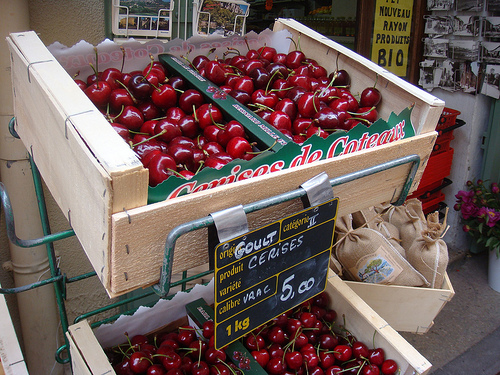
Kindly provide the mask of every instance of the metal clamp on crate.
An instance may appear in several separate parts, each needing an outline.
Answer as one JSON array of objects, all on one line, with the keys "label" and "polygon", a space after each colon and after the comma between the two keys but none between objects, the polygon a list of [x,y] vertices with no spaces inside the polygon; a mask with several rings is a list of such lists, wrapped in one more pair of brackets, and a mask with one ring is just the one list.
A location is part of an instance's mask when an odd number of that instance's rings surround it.
[{"label": "metal clamp on crate", "polygon": [[307,181],[300,186],[306,191],[306,195],[302,199],[304,207],[309,206],[313,206],[318,205],[334,198],[332,187],[329,181],[328,176],[324,171],[318,175]]},{"label": "metal clamp on crate", "polygon": [[214,258],[215,248],[218,243],[225,242],[249,231],[247,217],[242,205],[239,205],[210,214],[214,221],[215,227],[211,226],[208,229],[208,237],[209,243],[208,247],[209,251],[209,268],[214,270]]},{"label": "metal clamp on crate", "polygon": [[[167,297],[171,284],[171,277],[174,255],[175,241],[182,235],[192,231],[213,226],[215,222],[212,216],[206,216],[206,217],[182,224],[176,227],[168,234],[165,245],[165,249],[159,284],[152,286],[154,292],[162,297]],[[330,179],[329,182],[330,188],[365,177],[406,164],[411,163],[411,167],[400,194],[396,201],[390,203],[394,205],[399,205],[403,204],[407,197],[420,163],[420,158],[418,154],[413,154],[396,159],[377,165],[341,176]],[[282,203],[295,199],[304,197],[307,193],[305,187],[299,187],[298,189],[265,199],[242,206],[243,210],[246,214]],[[320,174],[317,178],[322,179],[325,177]],[[315,200],[313,193],[313,198],[307,198]]]}]

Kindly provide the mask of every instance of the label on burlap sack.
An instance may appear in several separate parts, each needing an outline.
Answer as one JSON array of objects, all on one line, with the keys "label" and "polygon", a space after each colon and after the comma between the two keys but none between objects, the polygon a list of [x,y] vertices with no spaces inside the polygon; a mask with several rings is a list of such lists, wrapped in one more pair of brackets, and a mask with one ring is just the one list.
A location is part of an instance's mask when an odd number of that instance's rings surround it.
[{"label": "label on burlap sack", "polygon": [[380,246],[373,253],[363,256],[356,262],[355,266],[350,268],[349,271],[353,277],[359,281],[371,283],[384,284],[392,284],[396,278],[403,270],[391,253],[384,247]]}]

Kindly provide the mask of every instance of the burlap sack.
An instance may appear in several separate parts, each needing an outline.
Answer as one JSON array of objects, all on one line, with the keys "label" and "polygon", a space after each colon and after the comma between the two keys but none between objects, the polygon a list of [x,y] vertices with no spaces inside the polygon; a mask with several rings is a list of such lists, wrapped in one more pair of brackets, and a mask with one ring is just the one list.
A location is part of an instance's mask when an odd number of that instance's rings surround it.
[{"label": "burlap sack", "polygon": [[382,234],[375,230],[364,227],[353,230],[352,223],[352,215],[347,215],[338,219],[336,225],[337,242],[334,250],[336,259],[339,261],[343,268],[344,275],[351,280],[357,281],[408,286],[428,286],[428,283],[422,275],[412,267],[410,263],[400,254]]},{"label": "burlap sack", "polygon": [[426,228],[420,234],[407,252],[407,258],[411,265],[426,277],[429,283],[431,288],[441,288],[445,275],[449,260],[449,256],[446,242],[442,238],[444,232],[446,228],[446,212],[444,222],[439,224],[439,212],[428,214]]},{"label": "burlap sack", "polygon": [[399,230],[396,226],[386,221],[382,217],[382,215],[376,212],[375,207],[371,207],[357,211],[352,215],[353,230],[361,227],[365,227],[379,231],[393,245],[395,249],[399,251],[402,256],[405,257],[405,249],[401,245]]},{"label": "burlap sack", "polygon": [[426,227],[426,219],[422,207],[421,201],[416,198],[407,200],[402,206],[392,206],[388,207],[387,205],[381,206],[383,209],[382,217],[385,217],[385,220],[394,225],[399,229],[401,245],[407,252],[415,240]]}]

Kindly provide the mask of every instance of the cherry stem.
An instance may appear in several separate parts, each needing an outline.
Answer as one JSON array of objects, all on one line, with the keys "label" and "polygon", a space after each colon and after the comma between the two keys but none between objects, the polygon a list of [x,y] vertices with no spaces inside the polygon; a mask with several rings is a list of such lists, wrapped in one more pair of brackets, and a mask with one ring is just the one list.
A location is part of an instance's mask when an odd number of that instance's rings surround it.
[{"label": "cherry stem", "polygon": [[219,362],[221,363],[229,369],[233,375],[237,375],[237,374],[234,369],[230,366],[224,361]]},{"label": "cherry stem", "polygon": [[96,61],[95,60],[96,72],[97,70],[96,74],[96,77],[99,78],[98,75],[99,70],[98,69],[98,54],[97,47],[92,48],[94,49]]},{"label": "cherry stem", "polygon": [[118,80],[115,81],[126,90],[131,97],[134,103],[137,104],[138,101],[133,95],[129,88],[122,82]]},{"label": "cherry stem", "polygon": [[372,107],[368,110],[364,112],[358,113],[360,112],[354,112],[346,111],[348,114],[353,115],[367,115],[373,110],[377,107],[374,106]]},{"label": "cherry stem", "polygon": [[125,60],[125,56],[126,56],[124,47],[122,46],[120,46],[120,50],[122,51],[122,60],[120,72],[124,73],[123,72]]},{"label": "cherry stem", "polygon": [[[166,169],[171,172],[176,176],[183,179],[187,179],[186,177],[177,171],[169,168]],[[190,352],[194,351],[196,349],[188,348],[183,348],[183,350],[188,350]]]},{"label": "cherry stem", "polygon": [[94,73],[96,77],[96,87],[99,88],[99,77],[97,68],[91,63],[89,63],[90,66],[94,72]]},{"label": "cherry stem", "polygon": [[131,148],[135,147],[148,141],[156,138],[166,133],[167,132],[165,129],[160,132],[150,137],[139,142],[133,145],[131,141],[130,144]]},{"label": "cherry stem", "polygon": [[[258,155],[263,153],[267,151],[269,151],[277,144],[277,140],[275,140],[271,146],[270,146],[266,149],[261,151],[251,152],[247,152],[247,154]],[[252,143],[252,145],[255,145],[255,143]]]},{"label": "cherry stem", "polygon": [[292,37],[286,37],[291,40],[294,45],[296,51],[297,50],[298,50],[297,44]]}]

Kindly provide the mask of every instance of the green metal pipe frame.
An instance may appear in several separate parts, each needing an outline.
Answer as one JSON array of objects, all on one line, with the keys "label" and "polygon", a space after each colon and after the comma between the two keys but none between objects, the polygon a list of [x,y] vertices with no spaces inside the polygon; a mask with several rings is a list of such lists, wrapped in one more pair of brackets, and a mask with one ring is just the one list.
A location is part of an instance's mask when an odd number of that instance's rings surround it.
[{"label": "green metal pipe frame", "polygon": [[[209,216],[196,220],[182,224],[173,229],[168,235],[166,241],[162,268],[159,283],[151,287],[161,298],[167,295],[171,287],[170,283],[174,256],[174,249],[176,240],[182,235],[192,231],[208,227],[214,224],[213,218]],[[333,187],[405,164],[411,163],[411,167],[406,180],[399,197],[393,204],[398,205],[403,204],[407,197],[420,163],[420,157],[415,154],[403,157],[358,171],[354,172],[329,180],[330,185]],[[246,214],[305,196],[306,192],[302,187],[295,190],[242,206]]]}]

